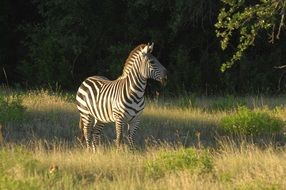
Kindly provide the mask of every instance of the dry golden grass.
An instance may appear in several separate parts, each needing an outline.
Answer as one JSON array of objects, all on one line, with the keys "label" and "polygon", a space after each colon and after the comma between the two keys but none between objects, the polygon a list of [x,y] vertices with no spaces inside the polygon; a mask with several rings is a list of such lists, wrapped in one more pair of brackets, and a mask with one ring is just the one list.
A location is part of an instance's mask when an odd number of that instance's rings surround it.
[{"label": "dry golden grass", "polygon": [[0,123],[0,145],[4,143],[4,140],[2,132],[2,125]]},{"label": "dry golden grass", "polygon": [[[48,153],[44,148],[35,150],[33,154],[33,159],[37,160],[39,164],[49,172],[47,176],[51,177],[58,174],[59,177],[52,188],[58,189],[60,187],[68,190],[71,186],[75,189],[170,189],[286,189],[285,179],[286,171],[286,149],[275,150],[272,146],[262,150],[255,146],[250,144],[237,147],[236,145],[224,143],[220,150],[213,151],[212,155],[214,168],[211,172],[203,174],[186,170],[167,173],[159,179],[150,177],[144,168],[146,161],[151,160],[163,151],[171,151],[168,146],[157,149],[149,148],[143,152],[137,152],[133,153],[125,149],[119,151],[112,148],[105,149],[101,147],[95,154],[81,149],[71,149],[55,145],[56,148]],[[43,177],[38,174],[32,178],[42,179]],[[51,172],[51,167],[57,167],[56,171]],[[46,179],[42,182],[47,183],[50,181]]]},{"label": "dry golden grass", "polygon": [[[275,142],[261,147],[252,142],[237,139],[223,140],[219,137],[214,137],[218,129],[217,123],[225,115],[233,113],[234,109],[210,109],[211,104],[221,98],[201,98],[196,100],[196,106],[185,108],[163,103],[148,102],[141,123],[141,128],[138,132],[137,138],[148,138],[164,140],[166,142],[148,141],[144,143],[143,139],[137,143],[145,144],[142,149],[132,152],[125,146],[119,150],[115,149],[113,145],[109,144],[114,136],[114,127],[107,126],[105,133],[105,143],[94,153],[84,150],[76,139],[78,131],[78,114],[74,102],[69,100],[67,96],[54,95],[46,91],[30,92],[22,94],[23,103],[27,108],[27,119],[21,125],[11,124],[6,127],[11,127],[7,137],[9,141],[0,151],[0,189],[143,189],[250,189],[286,189],[286,149],[282,146],[277,146]],[[146,163],[154,159],[163,152],[173,151],[186,148],[182,145],[192,146],[198,152],[207,150],[211,157],[213,168],[208,172],[204,173],[183,169],[166,172],[162,177],[153,177],[146,169]],[[283,119],[286,113],[285,102],[284,98],[260,98],[246,97],[242,99],[247,105],[257,109],[263,109],[276,116]],[[19,146],[24,149],[24,153],[18,150]],[[22,139],[17,143],[13,142]]]}]

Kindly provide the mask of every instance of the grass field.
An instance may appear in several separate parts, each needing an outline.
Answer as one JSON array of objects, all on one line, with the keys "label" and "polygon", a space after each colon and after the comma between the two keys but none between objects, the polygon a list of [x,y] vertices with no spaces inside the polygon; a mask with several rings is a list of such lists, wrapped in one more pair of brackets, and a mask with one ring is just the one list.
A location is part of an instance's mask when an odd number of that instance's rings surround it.
[{"label": "grass field", "polygon": [[[131,153],[126,145],[118,151],[114,146],[112,141],[115,137],[113,125],[107,125],[104,130],[103,143],[94,154],[85,150],[77,139],[79,134],[78,123],[79,118],[73,97],[69,95],[58,95],[44,91],[19,92],[26,110],[23,120],[16,122],[7,122],[2,129],[5,143],[0,148],[0,189],[286,189],[286,151],[285,144],[286,140],[284,134],[253,137],[228,135],[218,126],[222,117],[234,113],[236,105],[243,105],[255,110],[262,110],[285,121],[286,107],[286,97],[270,97],[252,96],[236,98],[232,96],[222,97],[198,97],[192,96],[173,99],[161,98],[157,100],[148,100],[136,138],[137,150]],[[6,92],[7,97],[12,94]]]}]

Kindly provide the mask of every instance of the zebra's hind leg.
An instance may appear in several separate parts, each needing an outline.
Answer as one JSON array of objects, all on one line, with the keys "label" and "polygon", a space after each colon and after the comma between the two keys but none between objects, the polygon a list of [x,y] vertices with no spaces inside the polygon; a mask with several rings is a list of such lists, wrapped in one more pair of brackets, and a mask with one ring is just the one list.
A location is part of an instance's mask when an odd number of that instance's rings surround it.
[{"label": "zebra's hind leg", "polygon": [[128,132],[128,137],[129,145],[131,150],[134,150],[135,146],[134,145],[134,137],[136,133],[136,131],[139,125],[139,119],[135,119],[137,120],[131,121],[133,122],[128,124],[128,129],[127,134]]},{"label": "zebra's hind leg", "polygon": [[87,148],[90,149],[92,144],[92,117],[89,115],[81,115],[83,114],[80,115],[81,119],[80,124],[82,125],[81,128],[83,132],[84,140],[85,138]]},{"label": "zebra's hind leg", "polygon": [[92,143],[94,152],[96,149],[96,145],[97,147],[100,143],[101,137],[101,133],[104,126],[104,124],[99,122],[100,121],[95,121],[93,127],[92,136],[93,134],[93,141]]},{"label": "zebra's hind leg", "polygon": [[80,142],[82,145],[85,144],[85,139],[83,129],[83,123],[81,115],[80,117],[79,123],[80,133],[80,139],[79,137]]}]

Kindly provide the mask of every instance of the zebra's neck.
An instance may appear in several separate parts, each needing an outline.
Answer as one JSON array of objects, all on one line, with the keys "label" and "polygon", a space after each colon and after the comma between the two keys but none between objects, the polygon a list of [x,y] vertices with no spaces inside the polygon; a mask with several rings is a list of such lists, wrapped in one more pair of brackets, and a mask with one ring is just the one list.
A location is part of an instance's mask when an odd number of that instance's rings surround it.
[{"label": "zebra's neck", "polygon": [[136,63],[134,63],[133,67],[132,67],[127,75],[126,80],[126,86],[129,93],[137,99],[137,101],[141,100],[144,96],[146,86],[147,82],[147,78],[146,80],[141,74],[139,70],[139,64],[142,64],[140,63],[134,64]]}]

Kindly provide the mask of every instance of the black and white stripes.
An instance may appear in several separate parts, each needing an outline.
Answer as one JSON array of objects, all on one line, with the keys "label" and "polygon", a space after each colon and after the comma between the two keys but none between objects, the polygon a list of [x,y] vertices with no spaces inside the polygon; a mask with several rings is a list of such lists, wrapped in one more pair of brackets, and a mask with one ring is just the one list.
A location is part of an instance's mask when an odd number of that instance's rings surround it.
[{"label": "black and white stripes", "polygon": [[151,54],[153,49],[153,45],[140,44],[130,54],[124,66],[123,73],[117,80],[111,81],[104,77],[100,76],[93,76],[86,79],[81,85],[78,90],[76,98],[77,102],[77,106],[80,113],[80,120],[79,125],[83,132],[83,136],[86,142],[88,148],[93,147],[94,150],[100,139],[101,131],[105,123],[115,122],[116,132],[116,143],[118,147],[121,143],[122,139],[122,129],[126,124],[128,127],[128,138],[131,148],[134,144],[134,135],[139,124],[140,116],[145,106],[144,95],[148,77],[154,79],[163,83],[165,83],[167,78],[167,74],[166,70],[155,57]]}]

